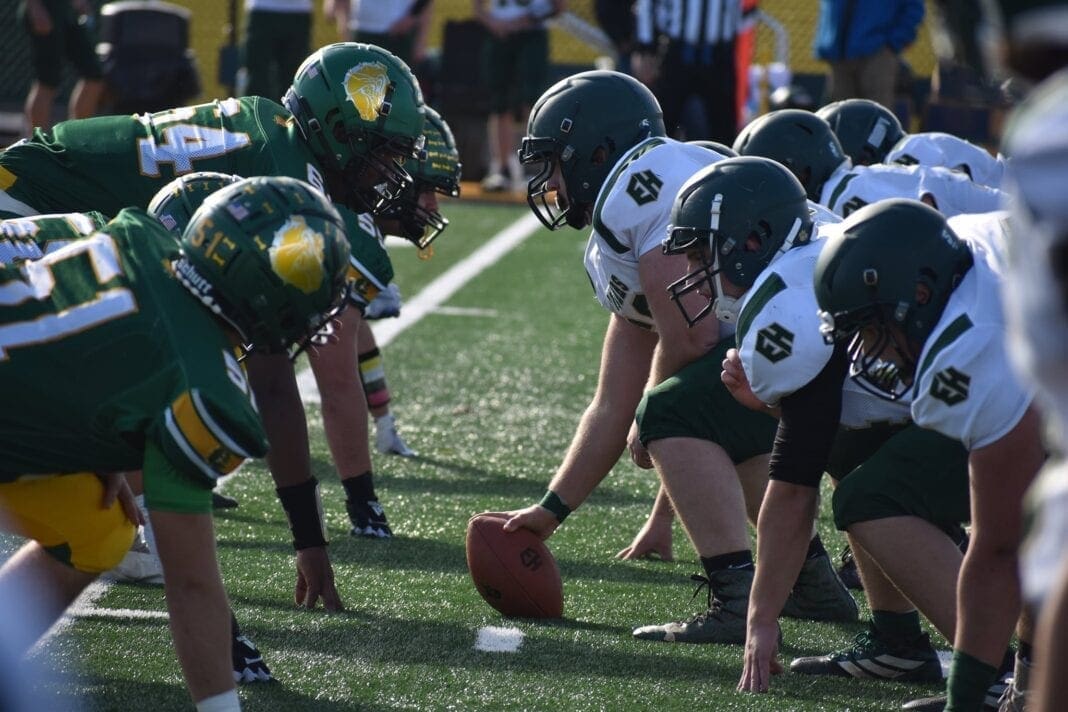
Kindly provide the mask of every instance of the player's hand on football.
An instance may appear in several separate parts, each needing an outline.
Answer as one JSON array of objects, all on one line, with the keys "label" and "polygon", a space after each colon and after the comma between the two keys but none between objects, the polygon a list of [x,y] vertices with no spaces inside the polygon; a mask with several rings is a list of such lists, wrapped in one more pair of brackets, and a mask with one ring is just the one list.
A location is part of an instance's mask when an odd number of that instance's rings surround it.
[{"label": "player's hand on football", "polygon": [[627,442],[628,449],[632,460],[637,467],[644,469],[652,469],[654,465],[647,450],[640,440],[637,424],[632,423]]},{"label": "player's hand on football", "polygon": [[117,472],[99,476],[104,486],[104,494],[101,505],[103,509],[109,509],[117,499],[124,513],[129,521],[136,526],[145,525],[145,516],[137,504],[135,497],[126,480],[125,473]]},{"label": "player's hand on football", "polygon": [[627,560],[658,558],[664,561],[673,561],[672,536],[672,525],[674,517],[655,514],[651,514],[643,526],[635,536],[630,545],[617,553],[616,558]]},{"label": "player's hand on football", "polygon": [[325,546],[321,547],[311,547],[298,550],[296,555],[297,575],[295,590],[295,601],[297,605],[309,608],[315,608],[321,598],[325,609],[329,611],[338,611],[343,609],[343,605],[335,585],[332,567]]},{"label": "player's hand on football", "polygon": [[739,692],[767,692],[770,687],[770,676],[783,673],[783,669],[777,658],[778,651],[779,629],[777,622],[757,623],[750,621],[748,627],[745,647],[743,672],[737,687]]},{"label": "player's hand on football", "polygon": [[515,531],[520,528],[527,528],[544,540],[549,538],[559,526],[559,522],[554,514],[545,508],[535,504],[520,510],[496,513],[496,515],[506,519],[503,530],[507,532]]}]

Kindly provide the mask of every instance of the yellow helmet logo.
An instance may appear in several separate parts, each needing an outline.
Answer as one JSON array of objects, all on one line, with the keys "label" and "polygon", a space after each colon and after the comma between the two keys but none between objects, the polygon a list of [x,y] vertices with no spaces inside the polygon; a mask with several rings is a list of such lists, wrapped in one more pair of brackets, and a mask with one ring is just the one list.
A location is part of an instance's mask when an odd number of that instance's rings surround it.
[{"label": "yellow helmet logo", "polygon": [[307,294],[315,292],[324,281],[324,237],[308,226],[303,216],[293,215],[275,234],[272,245],[268,250],[273,270],[279,275],[284,282]]},{"label": "yellow helmet logo", "polygon": [[369,122],[377,120],[379,110],[386,99],[386,93],[389,83],[388,71],[386,65],[378,61],[362,63],[347,71],[344,82],[347,97],[353,103],[362,119]]}]

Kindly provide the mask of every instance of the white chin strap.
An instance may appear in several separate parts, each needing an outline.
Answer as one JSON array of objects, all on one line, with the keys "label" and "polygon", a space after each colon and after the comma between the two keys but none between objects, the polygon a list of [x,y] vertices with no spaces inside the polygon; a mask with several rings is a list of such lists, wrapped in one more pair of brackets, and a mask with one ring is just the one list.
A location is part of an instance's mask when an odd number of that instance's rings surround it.
[{"label": "white chin strap", "polygon": [[727,323],[735,323],[739,316],[741,305],[738,299],[724,295],[716,298],[713,305],[716,316],[720,321]]}]

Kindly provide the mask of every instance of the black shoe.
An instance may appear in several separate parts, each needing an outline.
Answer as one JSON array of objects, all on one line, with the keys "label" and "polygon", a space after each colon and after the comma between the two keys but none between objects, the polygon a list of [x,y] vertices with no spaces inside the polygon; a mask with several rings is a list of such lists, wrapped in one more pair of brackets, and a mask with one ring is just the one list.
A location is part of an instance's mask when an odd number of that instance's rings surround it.
[{"label": "black shoe", "polygon": [[840,556],[841,565],[837,571],[838,577],[847,588],[854,590],[862,591],[863,587],[851,548],[847,545],[843,550]]},{"label": "black shoe", "polygon": [[273,680],[271,673],[254,643],[249,639],[240,633],[232,636],[232,658],[234,682],[239,683],[268,682]]},{"label": "black shoe", "polygon": [[212,494],[212,505],[213,509],[230,509],[239,507],[239,502],[235,499],[213,491]]},{"label": "black shoe", "polygon": [[869,626],[868,630],[857,635],[851,649],[823,656],[802,657],[791,662],[790,667],[791,672],[803,674],[882,679],[897,681],[936,682],[943,680],[940,661],[926,633],[909,643],[893,643],[882,638],[875,629]]},{"label": "black shoe", "polygon": [[677,643],[712,644],[744,644],[746,637],[746,619],[749,597],[755,571],[751,568],[740,570],[727,570],[715,572],[711,578],[695,574],[690,578],[699,584],[693,596],[697,597],[703,588],[708,587],[707,609],[686,620],[670,622],[665,624],[641,626],[633,630],[632,635],[639,639]]},{"label": "black shoe", "polygon": [[392,532],[383,508],[377,499],[361,500],[349,500],[345,503],[352,527],[349,535],[384,539],[392,537]]}]

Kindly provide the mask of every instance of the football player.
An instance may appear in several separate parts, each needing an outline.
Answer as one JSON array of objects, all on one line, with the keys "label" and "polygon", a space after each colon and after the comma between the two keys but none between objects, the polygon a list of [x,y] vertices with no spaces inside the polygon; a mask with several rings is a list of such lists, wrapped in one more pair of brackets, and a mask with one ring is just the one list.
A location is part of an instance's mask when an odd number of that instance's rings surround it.
[{"label": "football player", "polygon": [[[301,179],[326,192],[333,201],[358,213],[384,210],[411,181],[401,162],[420,153],[423,144],[424,104],[417,82],[405,64],[382,48],[356,43],[337,43],[322,48],[304,60],[280,105],[263,97],[244,97],[138,116],[117,116],[62,122],[50,131],[40,131],[0,153],[0,216],[95,210],[111,215],[128,206],[146,206],[157,191],[172,178],[200,169],[245,176],[285,175]],[[282,354],[252,354],[247,363],[271,446],[267,459],[294,532],[297,572],[296,598],[302,605],[315,606],[321,596],[327,608],[341,608],[322,531],[316,485],[311,473],[306,421],[290,361]]]},{"label": "football player", "polygon": [[[1031,660],[1032,629],[1027,616],[1021,616],[1017,553],[1022,533],[1022,494],[1046,459],[1031,390],[1012,375],[1007,352],[1001,290],[1004,253],[996,232],[971,219],[947,224],[943,215],[914,200],[889,200],[862,209],[843,223],[841,232],[830,237],[819,255],[813,279],[825,339],[848,351],[854,381],[891,400],[911,395],[911,415],[915,424],[961,441],[968,451],[972,536],[959,576],[957,621],[946,708],[952,712],[979,710],[996,675],[1018,617],[1019,657]],[[756,667],[766,665],[771,642],[765,633],[753,653]]]},{"label": "football player", "polygon": [[[1024,600],[1037,613],[1035,646],[1039,663],[1027,708],[1050,712],[1068,706],[1068,680],[1058,673],[1057,662],[1065,659],[1068,636],[1068,558],[1065,554],[1068,537],[1068,470],[1063,459],[1068,445],[1068,385],[1064,362],[1068,337],[1068,208],[1061,189],[1068,175],[1068,142],[1062,129],[1068,123],[1068,70],[1063,70],[1039,86],[1012,118],[1002,146],[1011,152],[1008,181],[1013,198],[1013,231],[1009,278],[1004,281],[1012,354],[1024,374],[1038,386],[1038,399],[1049,427],[1047,431],[1058,457],[1037,480],[1028,497],[1032,523],[1021,557]],[[1013,687],[1019,692],[1026,690],[1029,665],[1020,659]]]},{"label": "football player", "polygon": [[1003,196],[1000,191],[971,181],[965,174],[940,167],[888,165],[852,166],[827,121],[812,113],[799,110],[781,110],[760,116],[745,127],[733,146],[740,155],[756,155],[770,158],[786,165],[803,184],[810,200],[817,202],[844,217],[864,206],[889,197],[911,197],[928,203],[947,216],[995,211],[1000,208]]},{"label": "football player", "polygon": [[[758,497],[774,430],[774,418],[740,408],[719,383],[717,366],[728,343],[715,320],[704,320],[691,328],[670,301],[666,289],[683,267],[684,257],[664,254],[660,248],[674,195],[689,175],[723,157],[708,149],[667,139],[659,105],[646,87],[627,75],[602,70],[571,75],[546,91],[533,108],[519,156],[524,163],[541,169],[528,185],[528,204],[546,227],[593,228],[586,247],[585,265],[597,299],[611,315],[603,343],[598,386],[541,503],[508,513],[507,531],[525,526],[546,539],[606,476],[628,445],[635,463],[644,468],[656,467],[663,485],[654,513],[668,508],[668,495],[703,563],[702,585],[709,588],[707,610],[688,621],[636,630],[638,637],[674,642],[708,643],[744,641],[744,616],[752,573],[752,556],[746,526],[746,503],[736,464],[747,470],[750,493]],[[648,399],[636,423],[635,414],[646,388],[659,387],[661,395]],[[816,612],[840,616],[841,600]],[[691,407],[700,408],[701,420],[678,416]],[[844,613],[856,615],[855,604]]]},{"label": "football player", "polygon": [[135,527],[118,503],[101,507],[105,483],[130,470],[143,469],[146,504],[155,526],[176,650],[193,700],[202,708],[234,710],[240,708],[228,658],[229,612],[216,561],[210,494],[215,482],[250,457],[263,457],[268,443],[238,356],[242,347],[276,353],[304,347],[344,299],[348,249],[340,216],[314,187],[290,178],[252,178],[222,190],[197,212],[179,242],[142,209],[125,209],[99,231],[38,259],[0,268],[0,321],[4,335],[0,385],[20,407],[5,409],[0,430],[5,457],[0,469],[0,508],[15,532],[32,540],[0,569],[0,589],[25,579],[39,581],[52,596],[50,612],[53,621],[98,574],[114,565],[129,547]]},{"label": "football player", "polygon": [[906,133],[894,113],[874,100],[853,98],[831,103],[819,109],[816,114],[828,122],[845,152],[855,166],[885,163],[908,165],[939,166],[963,172],[975,182],[994,188],[1000,188],[1005,166],[1004,159],[993,156],[985,149],[951,134],[939,132]]}]

